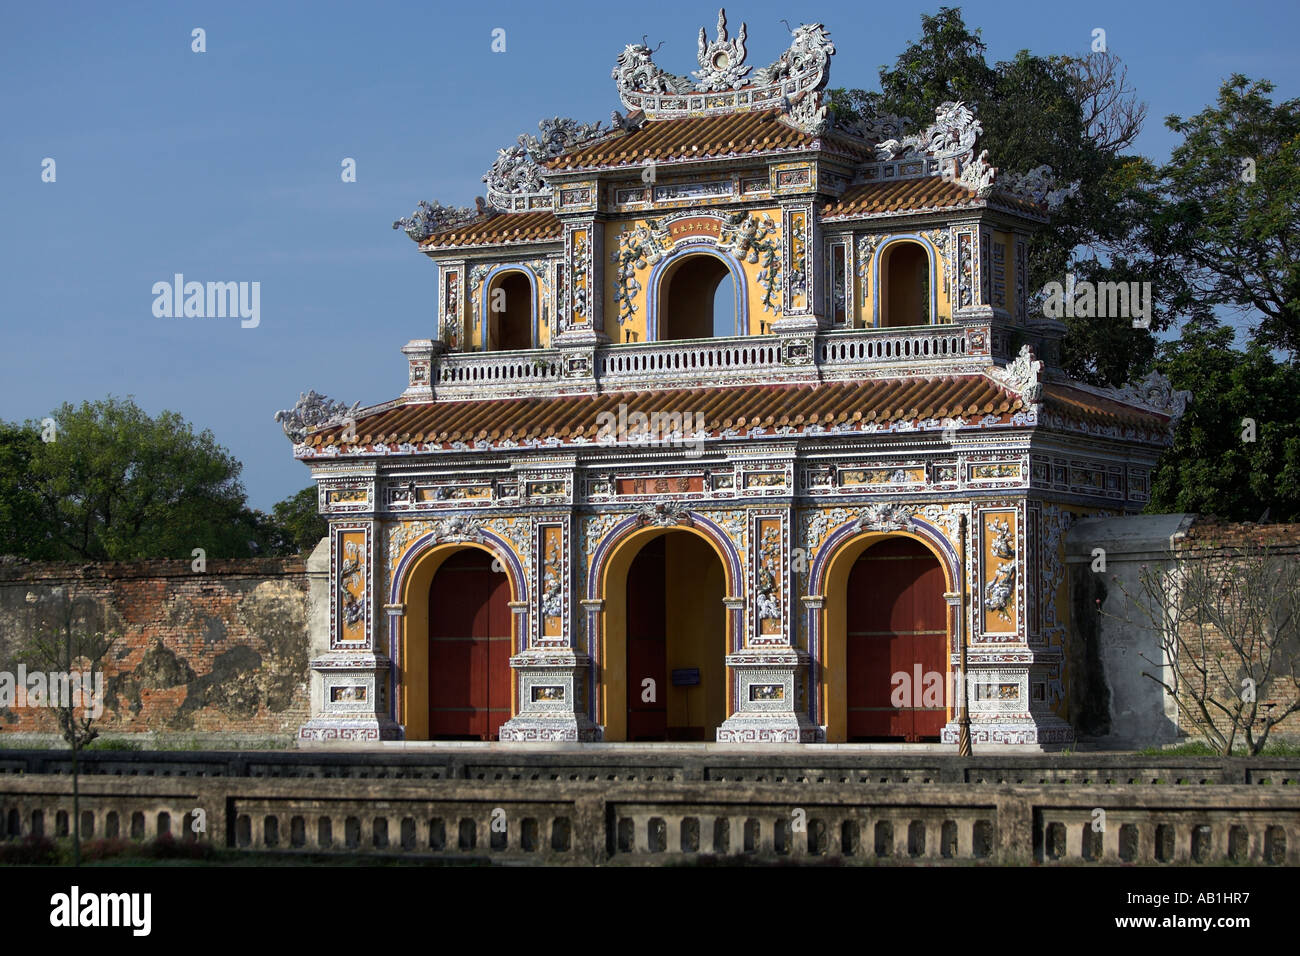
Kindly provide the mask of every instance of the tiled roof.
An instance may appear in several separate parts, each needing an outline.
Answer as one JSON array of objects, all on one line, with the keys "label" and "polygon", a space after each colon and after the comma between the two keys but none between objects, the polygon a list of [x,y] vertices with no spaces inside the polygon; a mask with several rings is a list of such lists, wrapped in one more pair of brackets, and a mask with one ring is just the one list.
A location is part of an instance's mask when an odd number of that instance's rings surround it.
[{"label": "tiled roof", "polygon": [[[852,186],[836,200],[822,207],[822,218],[850,218],[886,213],[956,208],[983,205],[988,201],[979,197],[975,191],[941,177],[929,176],[917,178],[892,180]],[[1045,211],[1028,201],[996,192],[989,198],[999,204],[1042,217]]]},{"label": "tiled roof", "polygon": [[824,206],[822,210],[823,218],[842,216],[861,216],[879,213],[908,211],[935,208],[949,208],[976,205],[981,202],[974,191],[940,177],[931,176],[864,184],[851,187],[836,200]]},{"label": "tiled roof", "polygon": [[[593,395],[401,404],[355,420],[357,443],[428,443],[442,447],[484,439],[493,442],[554,438],[564,442],[592,440],[598,430],[600,412],[618,413],[620,404],[625,404],[628,417],[635,412],[703,416],[705,430],[713,436],[729,429],[792,427],[796,432],[811,424],[828,428],[838,425],[887,427],[892,421],[1010,414],[1023,408],[1019,398],[982,374],[869,380],[808,385],[769,385],[606,393]],[[337,443],[344,426],[334,426],[308,436],[305,444],[320,448]]]},{"label": "tiled roof", "polygon": [[1149,426],[1156,423],[1164,423],[1169,420],[1169,416],[1145,409],[1132,406],[1061,383],[1046,383],[1043,388],[1043,396],[1049,406],[1060,412],[1105,424],[1140,424]]},{"label": "tiled roof", "polygon": [[558,220],[551,211],[521,213],[498,213],[484,219],[436,233],[421,243],[421,248],[425,250],[448,247],[489,245],[556,240],[562,238],[562,229]]},{"label": "tiled roof", "polygon": [[684,160],[721,158],[774,151],[811,149],[819,144],[858,158],[867,158],[869,151],[865,144],[839,137],[815,137],[778,120],[781,111],[763,110],[721,115],[650,121],[633,132],[619,132],[568,151],[545,164],[547,169],[558,172],[596,167],[634,166],[650,160],[660,163]]}]

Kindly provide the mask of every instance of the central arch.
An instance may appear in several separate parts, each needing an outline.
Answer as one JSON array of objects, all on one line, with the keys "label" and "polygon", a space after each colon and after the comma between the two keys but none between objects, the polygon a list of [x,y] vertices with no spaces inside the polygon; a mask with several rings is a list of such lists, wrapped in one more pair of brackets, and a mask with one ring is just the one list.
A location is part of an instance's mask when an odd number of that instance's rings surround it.
[{"label": "central arch", "polygon": [[739,263],[712,244],[700,242],[678,244],[677,249],[654,267],[648,281],[648,339],[657,341],[746,335],[748,314],[745,274]]},{"label": "central arch", "polygon": [[[731,682],[724,656],[737,648],[740,613],[727,607],[724,598],[734,593],[739,574],[738,556],[723,532],[692,512],[693,522],[666,526],[643,524],[633,517],[611,532],[593,554],[588,587],[589,598],[599,605],[589,636],[597,652],[593,665],[593,685],[597,688],[593,718],[602,727],[604,741],[702,738],[712,741],[720,724],[734,711]],[[640,706],[645,678],[654,680],[656,708]],[[699,668],[699,683],[673,683],[673,672]],[[657,600],[664,609],[663,620],[644,619]],[[663,542],[646,551],[657,539]],[[694,675],[679,674],[679,681]]]},{"label": "central arch", "polygon": [[725,576],[721,562],[703,538],[681,530],[666,530],[645,542],[631,561],[625,579],[627,723],[628,741],[712,740],[726,716],[726,641]]},{"label": "central arch", "polygon": [[936,556],[917,540],[904,537],[886,537],[869,545],[852,564],[845,589],[845,667],[847,738],[852,742],[939,742],[947,714],[949,676],[943,572]]}]

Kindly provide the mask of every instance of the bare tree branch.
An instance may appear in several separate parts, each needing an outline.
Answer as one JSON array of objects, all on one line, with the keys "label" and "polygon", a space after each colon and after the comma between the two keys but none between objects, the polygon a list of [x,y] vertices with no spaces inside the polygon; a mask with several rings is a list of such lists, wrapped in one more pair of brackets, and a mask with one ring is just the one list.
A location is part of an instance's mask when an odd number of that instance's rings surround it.
[{"label": "bare tree branch", "polygon": [[1091,52],[1083,58],[1070,58],[1068,62],[1076,83],[1083,117],[1089,135],[1101,150],[1116,153],[1131,147],[1141,130],[1147,114],[1147,104],[1137,101],[1134,89],[1127,83],[1127,68],[1113,52]]}]

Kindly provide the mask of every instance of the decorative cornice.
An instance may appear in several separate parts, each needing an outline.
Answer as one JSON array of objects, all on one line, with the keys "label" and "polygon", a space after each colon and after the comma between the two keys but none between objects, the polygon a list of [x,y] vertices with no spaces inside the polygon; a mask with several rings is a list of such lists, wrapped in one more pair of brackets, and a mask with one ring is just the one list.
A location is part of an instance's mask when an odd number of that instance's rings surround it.
[{"label": "decorative cornice", "polygon": [[1054,212],[1069,198],[1077,194],[1081,185],[1077,180],[1065,187],[1058,188],[1051,166],[1044,164],[1026,173],[1005,175],[997,184],[998,190],[1045,206],[1049,212]]},{"label": "decorative cornice", "polygon": [[580,123],[570,118],[555,117],[538,122],[540,136],[525,134],[519,136],[515,145],[500,149],[496,160],[481,180],[487,184],[488,202],[494,207],[507,210],[522,209],[552,209],[551,188],[544,180],[543,165],[569,148],[604,136],[611,131],[599,123]]},{"label": "decorative cornice", "polygon": [[393,229],[403,228],[409,237],[417,241],[424,241],[437,231],[473,221],[490,211],[482,197],[476,197],[476,208],[446,206],[436,201],[432,203],[421,200],[410,217],[403,217],[393,222]]},{"label": "decorative cornice", "polygon": [[1139,406],[1169,416],[1171,432],[1185,411],[1187,402],[1192,398],[1192,392],[1185,390],[1174,390],[1171,381],[1159,372],[1153,371],[1138,382],[1131,382],[1118,389],[1109,389],[1105,390],[1118,401]]}]

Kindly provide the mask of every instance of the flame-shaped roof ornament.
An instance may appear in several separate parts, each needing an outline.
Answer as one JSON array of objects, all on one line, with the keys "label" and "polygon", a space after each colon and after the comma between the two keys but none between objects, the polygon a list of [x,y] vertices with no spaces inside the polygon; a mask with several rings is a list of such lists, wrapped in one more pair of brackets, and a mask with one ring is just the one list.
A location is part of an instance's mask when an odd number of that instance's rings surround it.
[{"label": "flame-shaped roof ornament", "polygon": [[805,24],[792,31],[792,44],[772,65],[752,71],[745,65],[747,26],[743,24],[735,39],[731,39],[727,30],[725,10],[719,10],[716,39],[710,42],[703,27],[699,34],[697,59],[701,69],[692,73],[696,79],[669,73],[653,62],[654,51],[644,42],[627,44],[613,72],[621,100],[629,111],[642,111],[648,120],[713,115],[764,109],[783,109],[792,123],[809,133],[820,133],[826,125],[826,111],[822,95],[829,78],[829,59],[836,52],[827,30],[821,23]]}]

